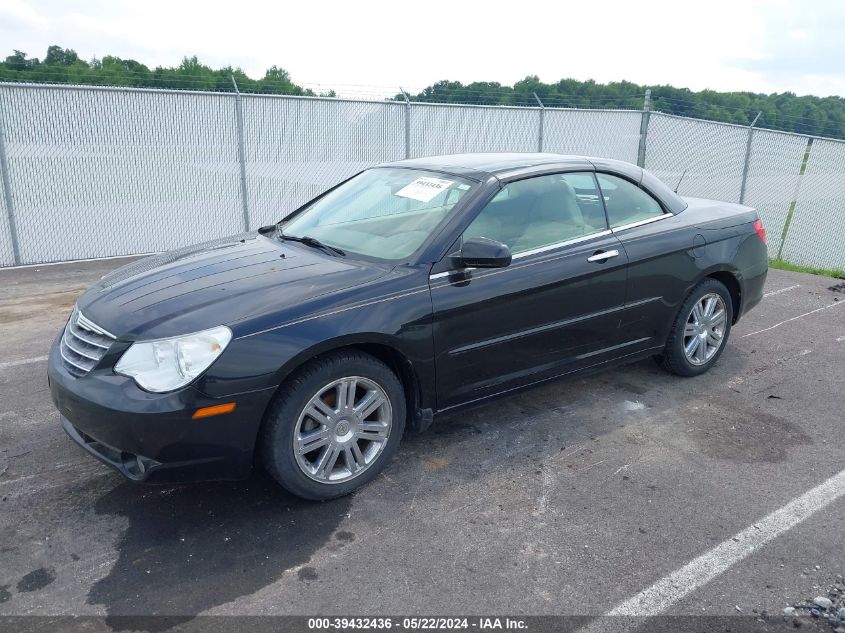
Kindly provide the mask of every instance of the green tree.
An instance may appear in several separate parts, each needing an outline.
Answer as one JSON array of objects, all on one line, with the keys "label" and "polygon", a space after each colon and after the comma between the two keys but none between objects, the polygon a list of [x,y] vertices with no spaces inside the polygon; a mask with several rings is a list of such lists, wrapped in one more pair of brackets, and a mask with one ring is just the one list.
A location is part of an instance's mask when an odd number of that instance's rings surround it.
[{"label": "green tree", "polygon": [[[747,92],[693,91],[668,85],[641,85],[626,81],[602,83],[565,78],[553,83],[544,83],[535,75],[529,75],[509,86],[494,82],[479,81],[466,84],[458,81],[443,80],[432,84],[411,97],[417,101],[488,105],[536,105],[535,94],[549,107],[641,109],[646,89],[651,89],[653,109],[665,113],[746,125],[761,111],[758,126],[803,134],[845,138],[845,99],[838,97],[798,96],[790,92],[769,95]],[[229,92],[233,91],[232,76],[241,92],[314,96],[313,91],[295,83],[287,71],[274,65],[259,79],[252,79],[240,69],[229,66],[215,69],[203,63],[195,56],[184,58],[178,66],[149,68],[140,62],[109,55],[87,62],[81,59],[74,50],[51,44],[42,62],[16,49],[0,63],[0,81],[105,85]],[[333,90],[322,92],[321,96],[337,96]],[[404,95],[397,94],[394,99],[404,100]]]},{"label": "green tree", "polygon": [[[259,81],[247,76],[241,69],[229,67],[214,69],[203,63],[196,56],[186,57],[175,67],[157,67],[153,69],[135,60],[106,55],[101,59],[94,58],[89,62],[82,60],[74,50],[51,44],[43,61],[28,57],[26,53],[16,50],[0,64],[0,81],[81,84],[229,92],[234,91],[233,76],[241,92],[263,92],[276,94],[314,95],[312,91],[294,83],[287,71],[276,66],[271,67]],[[334,91],[328,91],[325,96],[335,96]]]}]

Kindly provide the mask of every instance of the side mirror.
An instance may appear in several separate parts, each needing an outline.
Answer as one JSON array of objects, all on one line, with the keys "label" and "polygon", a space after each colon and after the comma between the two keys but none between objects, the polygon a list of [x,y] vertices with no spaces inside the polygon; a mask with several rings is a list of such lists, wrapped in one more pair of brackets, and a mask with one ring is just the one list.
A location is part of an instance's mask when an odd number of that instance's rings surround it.
[{"label": "side mirror", "polygon": [[474,237],[464,241],[457,258],[459,265],[463,267],[482,268],[496,268],[507,267],[512,262],[512,253],[506,244],[484,237]]}]

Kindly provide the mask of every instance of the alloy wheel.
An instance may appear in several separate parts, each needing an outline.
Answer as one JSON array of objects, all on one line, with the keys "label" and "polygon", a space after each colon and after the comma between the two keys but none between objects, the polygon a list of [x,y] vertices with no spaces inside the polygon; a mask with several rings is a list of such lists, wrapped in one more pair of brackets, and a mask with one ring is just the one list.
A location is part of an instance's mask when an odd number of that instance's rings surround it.
[{"label": "alloy wheel", "polygon": [[349,376],[333,381],[319,390],[309,401],[300,414],[294,429],[293,448],[297,464],[303,473],[310,478],[321,483],[334,484],[351,480],[359,476],[371,466],[387,445],[392,425],[392,407],[385,391],[377,382],[361,376]]},{"label": "alloy wheel", "polygon": [[710,361],[722,346],[724,339],[727,315],[725,303],[722,297],[716,293],[707,293],[696,302],[687,318],[684,333],[684,352],[687,359],[691,364],[698,366],[703,365]]}]

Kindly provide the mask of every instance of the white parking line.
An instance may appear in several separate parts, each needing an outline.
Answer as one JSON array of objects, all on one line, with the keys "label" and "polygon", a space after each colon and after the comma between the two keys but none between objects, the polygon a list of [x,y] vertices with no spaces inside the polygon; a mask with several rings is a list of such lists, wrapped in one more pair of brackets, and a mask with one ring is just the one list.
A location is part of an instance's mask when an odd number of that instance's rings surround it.
[{"label": "white parking line", "polygon": [[660,614],[695,590],[721,574],[740,561],[788,530],[807,519],[845,494],[845,470],[842,470],[821,484],[789,502],[784,506],[675,571],[641,592],[619,604],[605,615],[612,616],[652,616]]},{"label": "white parking line", "polygon": [[763,296],[764,298],[780,294],[800,287],[800,283],[795,285],[791,286],[777,290],[766,293]]},{"label": "white parking line", "polygon": [[46,356],[42,356],[22,359],[11,361],[0,362],[0,369],[3,369],[22,365],[35,363],[47,361],[49,357],[45,355]]},{"label": "white parking line", "polygon": [[845,341],[845,336],[841,336],[837,338],[836,341],[839,342]]},{"label": "white parking line", "polygon": [[791,318],[764,329],[742,335],[740,338],[743,338],[772,330],[784,324],[810,315],[818,312],[839,306],[845,305],[845,301],[839,301],[816,309]]}]

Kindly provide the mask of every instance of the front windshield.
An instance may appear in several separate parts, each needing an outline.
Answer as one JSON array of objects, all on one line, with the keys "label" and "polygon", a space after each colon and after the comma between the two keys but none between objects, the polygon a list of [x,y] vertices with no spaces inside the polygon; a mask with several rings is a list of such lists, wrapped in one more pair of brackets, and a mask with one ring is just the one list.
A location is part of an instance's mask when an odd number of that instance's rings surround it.
[{"label": "front windshield", "polygon": [[285,236],[314,238],[327,245],[371,257],[390,260],[405,259],[415,252],[472,185],[470,181],[454,176],[418,170],[395,168],[375,168],[364,172],[344,183],[309,206],[282,226]]}]

